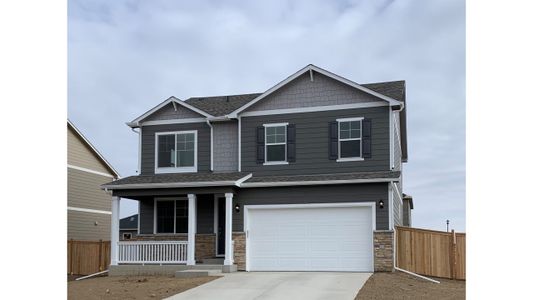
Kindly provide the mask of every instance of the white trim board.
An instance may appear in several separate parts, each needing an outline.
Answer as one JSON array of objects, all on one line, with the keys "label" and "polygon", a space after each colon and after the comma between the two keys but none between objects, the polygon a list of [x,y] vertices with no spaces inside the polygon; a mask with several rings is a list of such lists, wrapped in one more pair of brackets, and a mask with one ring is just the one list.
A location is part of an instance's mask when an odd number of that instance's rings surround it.
[{"label": "white trim board", "polygon": [[111,215],[113,213],[110,211],[100,210],[83,208],[67,206],[67,210],[82,212],[92,213],[103,214]]},{"label": "white trim board", "polygon": [[251,173],[237,180],[233,181],[215,181],[193,182],[183,182],[161,183],[153,183],[133,184],[111,185],[102,185],[101,188],[104,189],[114,190],[117,189],[129,189],[152,188],[166,188],[197,187],[223,186],[235,186],[239,187],[243,185],[243,182],[247,180],[252,177],[252,173]]},{"label": "white trim board", "polygon": [[347,79],[310,64],[291,75],[287,78],[269,89],[265,92],[246,104],[235,110],[227,116],[235,118],[240,112],[242,112],[262,99],[266,97],[279,89],[298,77],[306,72],[317,72],[321,74],[355,88],[386,101],[390,105],[397,105],[403,108],[403,103],[389,97],[376,92]]},{"label": "white trim board", "polygon": [[138,125],[142,126],[163,125],[174,124],[181,124],[198,123],[202,123],[206,121],[208,119],[204,118],[185,118],[183,119],[179,119],[159,120],[149,121],[143,122]]},{"label": "white trim board", "polygon": [[96,154],[112,172],[114,172],[116,176],[113,177],[120,178],[120,174],[113,167],[104,157],[89,141],[70,120],[67,119],[67,122],[82,139]]},{"label": "white trim board", "polygon": [[244,117],[255,116],[260,116],[273,115],[284,114],[299,113],[316,112],[340,110],[363,108],[379,107],[388,106],[388,103],[374,102],[365,102],[363,103],[346,104],[336,105],[321,106],[303,107],[295,108],[279,109],[256,111],[244,112],[239,115]]},{"label": "white trim board", "polygon": [[369,183],[392,182],[398,179],[396,178],[377,178],[375,179],[354,179],[342,180],[308,181],[296,181],[274,182],[257,182],[245,183],[241,184],[241,188],[265,187],[288,186],[294,186],[317,185],[330,185],[339,184],[362,183]]},{"label": "white trim board", "polygon": [[67,168],[69,168],[85,172],[98,175],[107,177],[111,178],[115,178],[116,177],[110,174],[98,171],[86,168],[80,167],[73,165],[67,164]]}]

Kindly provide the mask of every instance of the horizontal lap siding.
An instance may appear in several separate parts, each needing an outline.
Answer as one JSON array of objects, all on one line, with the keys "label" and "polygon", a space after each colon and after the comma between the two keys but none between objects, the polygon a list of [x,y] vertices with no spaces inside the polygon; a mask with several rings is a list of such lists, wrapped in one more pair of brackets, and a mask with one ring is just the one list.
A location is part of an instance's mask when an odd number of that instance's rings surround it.
[{"label": "horizontal lap siding", "polygon": [[198,130],[197,137],[198,142],[197,149],[197,155],[198,172],[206,172],[210,171],[210,128],[207,124],[202,122],[203,123],[175,124],[163,125],[143,126],[142,128],[141,175],[153,175],[155,166],[155,132],[161,132],[184,131],[191,130]]},{"label": "horizontal lap siding", "polygon": [[93,151],[73,129],[68,126],[67,140],[68,144],[68,153],[67,158],[68,164],[108,174],[113,175],[109,169],[98,157]]},{"label": "horizontal lap siding", "polygon": [[68,239],[81,240],[91,240],[93,241],[101,239],[105,241],[110,240],[110,233],[111,215],[107,214],[92,213],[75,211],[69,210],[67,216],[68,214]]},{"label": "horizontal lap siding", "polygon": [[[390,146],[389,133],[389,107],[376,107],[370,108],[291,114],[249,117],[242,117],[242,139],[241,143],[242,167],[242,172],[253,172],[254,176],[277,175],[294,175],[328,173],[342,173],[364,171],[385,171],[390,169],[390,159],[389,150]],[[329,160],[329,146],[328,123],[336,120],[337,118],[363,117],[372,119],[372,158],[363,161],[338,163],[334,160]],[[296,126],[296,162],[285,165],[278,165],[266,166],[256,163],[256,128],[267,123],[277,123],[280,122],[287,122]]]},{"label": "horizontal lap siding", "polygon": [[[388,230],[388,209],[387,205],[388,193],[388,187],[387,183],[374,183],[372,184],[342,185],[310,186],[258,188],[242,189],[235,195],[234,203],[238,203],[241,207],[248,205],[287,204],[326,203],[349,202],[376,202],[376,230]],[[239,213],[233,212],[233,231],[243,231],[243,222],[244,208]],[[384,200],[384,208],[379,208],[379,201]]]},{"label": "horizontal lap siding", "polygon": [[105,191],[100,188],[101,185],[112,181],[112,178],[70,168],[67,169],[68,174],[67,191],[67,206],[90,209],[111,211],[111,196],[106,193]]}]

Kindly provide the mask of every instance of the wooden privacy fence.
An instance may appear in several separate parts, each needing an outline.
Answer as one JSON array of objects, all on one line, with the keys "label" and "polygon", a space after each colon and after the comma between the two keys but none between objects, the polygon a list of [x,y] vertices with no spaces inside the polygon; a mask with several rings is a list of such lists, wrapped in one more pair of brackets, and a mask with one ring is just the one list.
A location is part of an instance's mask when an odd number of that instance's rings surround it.
[{"label": "wooden privacy fence", "polygon": [[102,271],[107,269],[110,263],[110,241],[88,241],[68,240],[67,245],[67,274],[87,275]]},{"label": "wooden privacy fence", "polygon": [[465,260],[466,252],[466,233],[445,232],[396,226],[396,263],[397,267],[422,275],[465,280],[466,278]]}]

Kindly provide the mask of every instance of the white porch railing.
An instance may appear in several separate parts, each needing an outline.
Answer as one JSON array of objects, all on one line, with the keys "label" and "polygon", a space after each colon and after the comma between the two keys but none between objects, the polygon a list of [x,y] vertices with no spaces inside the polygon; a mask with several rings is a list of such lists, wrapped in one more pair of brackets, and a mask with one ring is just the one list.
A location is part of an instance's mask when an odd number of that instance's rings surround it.
[{"label": "white porch railing", "polygon": [[139,263],[176,264],[187,263],[187,241],[120,241],[118,244],[118,263]]}]

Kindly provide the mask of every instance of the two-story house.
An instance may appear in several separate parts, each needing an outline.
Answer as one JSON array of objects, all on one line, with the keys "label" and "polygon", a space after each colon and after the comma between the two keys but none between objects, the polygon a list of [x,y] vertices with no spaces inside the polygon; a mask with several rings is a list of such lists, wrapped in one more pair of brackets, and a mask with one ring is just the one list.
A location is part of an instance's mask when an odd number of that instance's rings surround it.
[{"label": "two-story house", "polygon": [[[392,271],[394,259],[394,225],[410,224],[402,195],[402,163],[407,161],[405,81],[359,84],[312,65],[308,65],[263,93],[209,97],[194,97],[184,101],[171,97],[127,124],[139,133],[139,174],[102,185],[113,193],[112,254],[112,268],[127,264],[182,264],[193,265],[219,256],[228,270],[234,268],[249,271]],[[139,201],[139,229],[134,241],[118,242],[118,218],[120,197]]]}]

